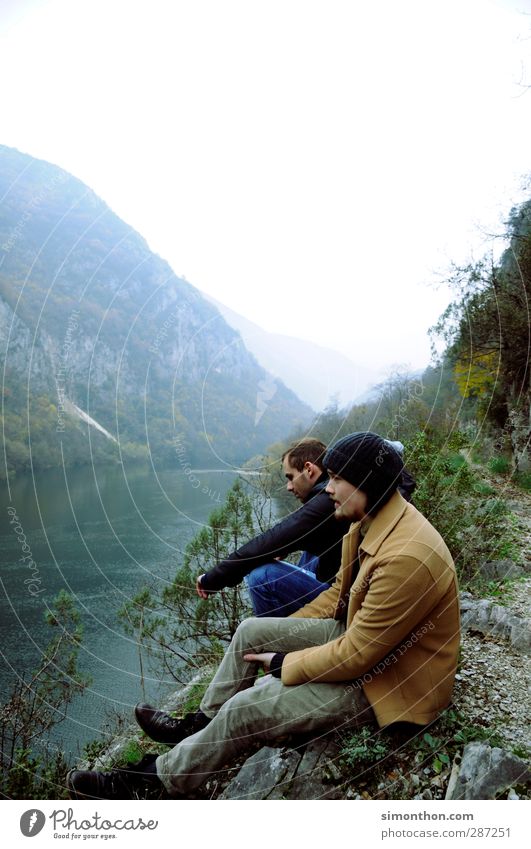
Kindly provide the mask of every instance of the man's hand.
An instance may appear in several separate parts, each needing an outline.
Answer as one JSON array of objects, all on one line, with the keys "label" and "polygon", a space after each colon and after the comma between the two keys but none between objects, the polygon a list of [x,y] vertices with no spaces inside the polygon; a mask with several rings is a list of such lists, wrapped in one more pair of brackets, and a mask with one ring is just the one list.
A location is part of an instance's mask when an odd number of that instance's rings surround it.
[{"label": "man's hand", "polygon": [[275,652],[265,652],[267,653],[253,654],[246,654],[243,659],[248,662],[255,662],[262,663],[265,672],[269,672],[270,664]]},{"label": "man's hand", "polygon": [[202,588],[201,584],[201,580],[203,576],[204,575],[200,575],[196,580],[196,590],[199,597],[203,599],[207,599],[209,595],[207,591]]}]

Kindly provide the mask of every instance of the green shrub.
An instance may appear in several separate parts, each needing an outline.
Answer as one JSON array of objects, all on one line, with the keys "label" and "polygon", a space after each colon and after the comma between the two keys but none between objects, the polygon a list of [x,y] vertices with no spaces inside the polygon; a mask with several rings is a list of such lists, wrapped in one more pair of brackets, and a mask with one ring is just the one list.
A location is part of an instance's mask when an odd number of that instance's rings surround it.
[{"label": "green shrub", "polygon": [[379,731],[370,726],[366,726],[348,736],[345,741],[340,753],[340,762],[343,767],[357,769],[373,766],[379,762],[390,752],[391,746],[390,740]]},{"label": "green shrub", "polygon": [[34,756],[29,749],[17,749],[14,754],[12,765],[3,778],[1,791],[4,798],[13,799],[56,799],[67,798],[66,781],[68,766],[61,751],[53,755],[47,751],[42,755]]},{"label": "green shrub", "polygon": [[491,472],[495,474],[500,474],[505,475],[510,472],[510,461],[506,457],[500,456],[495,457],[491,457],[488,463],[488,467]]},{"label": "green shrub", "polygon": [[134,764],[140,761],[144,753],[142,748],[139,742],[133,739],[128,741],[124,749],[120,752],[118,764],[125,766]]},{"label": "green shrub", "polygon": [[186,697],[179,712],[183,715],[187,713],[197,712],[200,708],[200,704],[208,686],[213,676],[209,673],[204,679],[199,682],[192,684],[187,692]]},{"label": "green shrub", "polygon": [[99,760],[100,756],[104,753],[108,745],[105,740],[99,739],[101,740],[93,740],[86,744],[83,749],[83,759],[87,761],[92,769]]},{"label": "green shrub", "polygon": [[439,531],[451,551],[463,588],[472,588],[479,575],[479,567],[482,562],[509,557],[518,559],[518,533],[508,506],[502,498],[494,496],[492,490],[487,490],[477,473],[469,466],[461,451],[467,444],[465,436],[457,432],[445,440],[436,432],[424,431],[406,445],[406,465],[417,481],[417,488],[412,497],[417,507]]},{"label": "green shrub", "polygon": [[67,705],[77,696],[83,693],[90,683],[90,678],[79,671],[77,663],[82,637],[81,619],[72,598],[62,589],[45,615],[46,622],[53,629],[54,637],[43,651],[39,668],[18,678],[7,700],[0,709],[0,795],[9,798],[58,798],[64,785],[67,768],[62,751],[56,755],[49,742],[50,731],[65,718]]},{"label": "green shrub", "polygon": [[195,579],[255,535],[252,503],[241,482],[237,480],[230,489],[222,506],[210,514],[208,522],[185,547],[183,563],[177,568],[172,583],[159,590],[145,587],[117,613],[128,634],[133,635],[149,652],[153,661],[181,683],[187,683],[191,673],[219,662],[239,623],[252,612],[242,584],[214,593],[207,599],[198,598]]},{"label": "green shrub", "polygon": [[515,474],[513,479],[516,484],[525,491],[531,492],[531,472],[519,472]]}]

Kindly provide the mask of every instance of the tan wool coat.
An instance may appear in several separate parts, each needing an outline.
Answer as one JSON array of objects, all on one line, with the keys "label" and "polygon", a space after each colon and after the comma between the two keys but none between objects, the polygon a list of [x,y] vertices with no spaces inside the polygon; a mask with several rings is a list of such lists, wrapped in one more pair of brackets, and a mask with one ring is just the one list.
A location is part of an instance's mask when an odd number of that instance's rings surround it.
[{"label": "tan wool coat", "polygon": [[[323,618],[346,619],[346,633],[329,643],[288,653],[282,663],[282,682],[288,686],[309,682],[346,682],[346,686],[362,687],[381,727],[400,720],[427,725],[450,701],[460,644],[460,626],[457,578],[452,558],[441,536],[420,512],[397,492],[372,520],[365,535],[361,535],[361,522],[354,523],[343,540],[342,563],[334,585],[291,616],[295,618]],[[359,573],[355,574],[359,557]]]}]

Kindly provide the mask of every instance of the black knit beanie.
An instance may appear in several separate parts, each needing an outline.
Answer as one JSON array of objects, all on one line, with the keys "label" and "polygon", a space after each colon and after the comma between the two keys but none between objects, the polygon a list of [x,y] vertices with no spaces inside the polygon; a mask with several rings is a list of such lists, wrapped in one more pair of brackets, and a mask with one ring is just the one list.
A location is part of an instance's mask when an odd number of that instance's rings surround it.
[{"label": "black knit beanie", "polygon": [[359,432],[345,436],[329,448],[323,459],[324,468],[343,478],[367,495],[367,514],[375,514],[387,503],[396,490],[399,483],[404,465],[401,457],[388,441],[374,433],[368,432]]}]

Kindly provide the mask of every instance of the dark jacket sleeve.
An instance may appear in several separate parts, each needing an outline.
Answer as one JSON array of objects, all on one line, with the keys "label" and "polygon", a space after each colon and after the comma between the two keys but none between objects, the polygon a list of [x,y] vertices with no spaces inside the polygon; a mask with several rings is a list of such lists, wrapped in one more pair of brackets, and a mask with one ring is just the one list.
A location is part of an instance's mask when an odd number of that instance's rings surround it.
[{"label": "dark jacket sleeve", "polygon": [[307,549],[308,535],[313,536],[315,530],[321,527],[323,522],[334,521],[332,504],[328,495],[321,491],[276,525],[242,546],[203,575],[201,582],[202,588],[208,591],[215,591],[238,585],[247,574],[257,567],[271,561],[277,557],[281,558],[292,552]]},{"label": "dark jacket sleeve", "polygon": [[270,664],[270,673],[275,677],[281,679],[281,673],[283,661],[287,653],[280,652],[274,654]]},{"label": "dark jacket sleeve", "polygon": [[398,488],[402,496],[409,502],[412,500],[412,495],[417,485],[415,480],[409,472],[404,468],[402,472],[401,480]]}]

